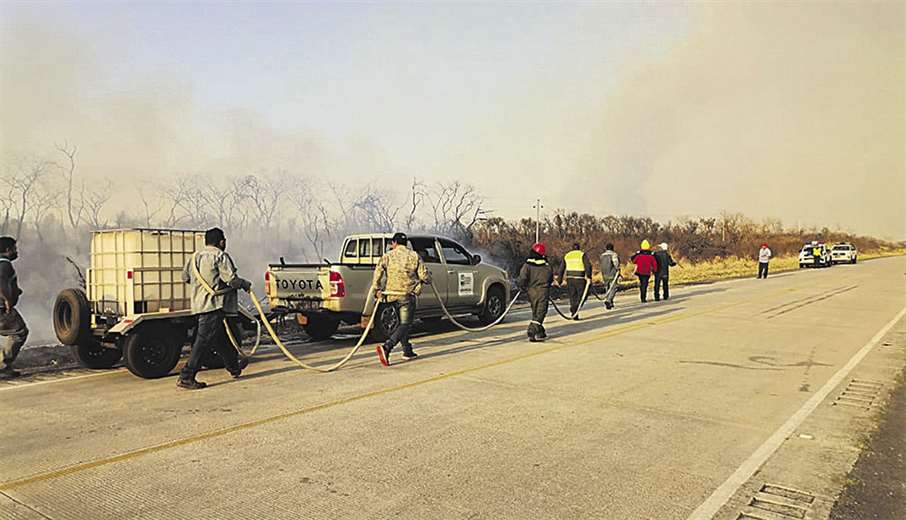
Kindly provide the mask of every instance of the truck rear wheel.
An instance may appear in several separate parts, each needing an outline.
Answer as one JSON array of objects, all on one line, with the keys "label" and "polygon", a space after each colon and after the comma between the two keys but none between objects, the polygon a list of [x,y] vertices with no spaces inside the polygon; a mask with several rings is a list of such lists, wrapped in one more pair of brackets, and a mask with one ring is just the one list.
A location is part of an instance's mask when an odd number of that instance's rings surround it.
[{"label": "truck rear wheel", "polygon": [[484,307],[478,316],[480,321],[483,325],[487,325],[499,319],[506,309],[505,292],[500,286],[496,285],[489,288]]},{"label": "truck rear wheel", "polygon": [[104,369],[113,367],[122,357],[122,351],[117,348],[109,348],[105,347],[96,341],[92,339],[76,345],[71,345],[74,354],[84,367],[96,369]]},{"label": "truck rear wheel", "polygon": [[173,335],[157,329],[147,329],[134,332],[125,338],[123,345],[123,354],[125,358],[125,363],[130,372],[139,377],[148,379],[163,377],[170,373],[177,364],[181,354],[182,342]]},{"label": "truck rear wheel", "polygon": [[93,340],[90,328],[91,314],[87,297],[82,289],[65,289],[59,293],[55,301],[53,309],[53,323],[55,332],[60,342],[66,345],[77,345],[84,344],[91,348]]},{"label": "truck rear wheel", "polygon": [[375,321],[372,330],[374,337],[377,341],[385,341],[390,338],[400,325],[400,320],[396,305],[386,304],[380,304],[377,316],[374,317]]},{"label": "truck rear wheel", "polygon": [[305,332],[315,341],[321,341],[329,339],[337,330],[339,326],[339,320],[328,317],[309,317],[308,323],[304,327]]}]

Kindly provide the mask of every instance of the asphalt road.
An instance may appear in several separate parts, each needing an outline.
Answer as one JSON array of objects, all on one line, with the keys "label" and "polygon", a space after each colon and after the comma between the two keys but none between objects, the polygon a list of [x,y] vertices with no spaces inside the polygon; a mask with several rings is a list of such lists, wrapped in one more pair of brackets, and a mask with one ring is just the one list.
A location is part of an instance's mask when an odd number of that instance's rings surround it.
[{"label": "asphalt road", "polygon": [[[580,323],[549,317],[550,340],[542,345],[525,342],[526,311],[486,333],[468,334],[453,330],[422,334],[415,340],[420,359],[403,363],[395,350],[392,368],[382,368],[370,347],[339,372],[321,375],[299,370],[273,350],[265,352],[238,381],[221,371],[204,372],[198,377],[212,385],[198,392],[176,390],[174,377],[151,381],[138,379],[121,369],[26,380],[0,386],[0,519],[215,518],[412,518],[571,518],[658,519],[711,517],[772,453],[787,427],[808,418],[811,404],[821,402],[874,351],[875,343],[906,309],[906,258],[893,258],[827,269],[674,289],[671,301],[641,305],[635,293],[620,295],[612,312],[591,301]],[[306,360],[328,364],[343,356],[352,339],[294,347]]]}]

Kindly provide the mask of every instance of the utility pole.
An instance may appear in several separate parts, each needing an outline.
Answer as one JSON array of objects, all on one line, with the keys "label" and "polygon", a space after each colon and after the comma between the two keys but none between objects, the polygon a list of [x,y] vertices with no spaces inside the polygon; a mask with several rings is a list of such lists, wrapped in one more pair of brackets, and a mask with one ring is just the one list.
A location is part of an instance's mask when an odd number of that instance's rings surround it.
[{"label": "utility pole", "polygon": [[540,198],[536,198],[536,203],[533,207],[536,211],[536,230],[535,243],[540,242],[540,212],[543,207]]}]

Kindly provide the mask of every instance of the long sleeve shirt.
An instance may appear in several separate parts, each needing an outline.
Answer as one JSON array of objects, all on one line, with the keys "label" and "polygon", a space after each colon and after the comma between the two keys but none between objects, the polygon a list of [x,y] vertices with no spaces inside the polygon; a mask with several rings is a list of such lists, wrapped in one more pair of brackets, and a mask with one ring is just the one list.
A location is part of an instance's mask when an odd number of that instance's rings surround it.
[{"label": "long sleeve shirt", "polygon": [[[208,246],[197,252],[187,261],[182,273],[182,278],[184,282],[190,285],[191,309],[193,314],[198,314],[210,312],[222,309],[226,315],[233,315],[238,314],[238,289],[247,289],[251,287],[251,283],[238,276],[236,266],[229,254],[214,246]],[[196,268],[191,264],[196,261],[197,271],[206,284],[216,292],[212,295],[196,276]]]},{"label": "long sleeve shirt", "polygon": [[382,290],[385,294],[388,302],[396,301],[404,297],[420,295],[422,289],[422,285],[430,282],[430,276],[426,267],[418,254],[402,245],[399,245],[383,255],[375,269],[372,282],[375,289]]}]

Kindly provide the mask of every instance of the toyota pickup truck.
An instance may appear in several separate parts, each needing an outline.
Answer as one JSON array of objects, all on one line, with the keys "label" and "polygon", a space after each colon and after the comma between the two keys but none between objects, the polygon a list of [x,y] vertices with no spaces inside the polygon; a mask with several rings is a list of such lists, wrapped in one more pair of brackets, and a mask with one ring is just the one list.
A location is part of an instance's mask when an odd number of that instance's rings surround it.
[{"label": "toyota pickup truck", "polygon": [[[392,234],[354,234],[345,239],[337,263],[326,261],[319,264],[270,263],[265,274],[265,287],[271,310],[278,314],[294,314],[309,336],[316,340],[326,339],[335,333],[341,323],[365,327],[373,310],[374,300],[368,296],[375,267],[391,242]],[[431,276],[432,284],[452,314],[475,314],[483,324],[493,323],[504,312],[510,297],[510,285],[504,270],[482,263],[479,255],[473,255],[455,241],[439,236],[422,235],[409,237],[407,246],[420,255]],[[444,314],[435,292],[429,287],[425,287],[418,299],[416,318],[424,321],[439,320]],[[372,330],[381,338],[389,337],[399,324],[399,317],[393,306],[381,305]]]}]

